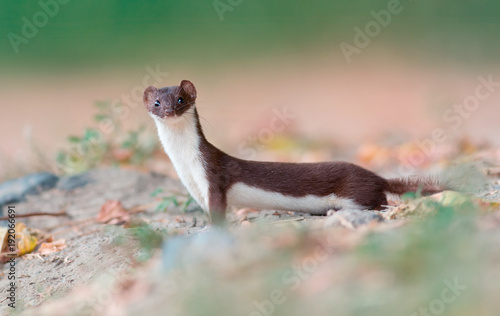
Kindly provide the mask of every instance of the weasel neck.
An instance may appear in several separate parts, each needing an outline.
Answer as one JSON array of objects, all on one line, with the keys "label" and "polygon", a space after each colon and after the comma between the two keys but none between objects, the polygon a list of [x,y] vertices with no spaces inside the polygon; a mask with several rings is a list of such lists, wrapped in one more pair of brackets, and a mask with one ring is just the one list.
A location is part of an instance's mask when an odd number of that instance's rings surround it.
[{"label": "weasel neck", "polygon": [[154,118],[157,128],[159,137],[165,151],[169,157],[181,181],[191,195],[205,211],[208,211],[209,198],[208,200],[209,185],[204,166],[206,162],[200,150],[200,144],[207,143],[199,122],[199,117],[195,107],[191,113],[184,113],[182,117],[176,118],[170,122],[159,118]]}]

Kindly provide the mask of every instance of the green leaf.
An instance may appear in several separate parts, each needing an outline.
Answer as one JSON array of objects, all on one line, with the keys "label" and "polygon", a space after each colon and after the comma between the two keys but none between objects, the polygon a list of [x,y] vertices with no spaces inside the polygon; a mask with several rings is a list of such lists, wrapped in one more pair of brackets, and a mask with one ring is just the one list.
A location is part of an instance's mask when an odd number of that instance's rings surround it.
[{"label": "green leaf", "polygon": [[176,207],[179,207],[180,204],[175,196],[171,196],[169,199],[171,200]]},{"label": "green leaf", "polygon": [[188,200],[185,202],[181,211],[184,213],[187,211],[188,206],[194,202],[194,200],[192,196],[189,196]]},{"label": "green leaf", "polygon": [[76,136],[69,136],[68,139],[69,142],[72,143],[79,143],[81,140],[81,138]]},{"label": "green leaf", "polygon": [[98,114],[94,116],[95,120],[98,122],[104,121],[105,120],[109,118],[107,115],[99,114]]},{"label": "green leaf", "polygon": [[150,195],[152,197],[156,197],[159,193],[163,192],[163,189],[161,188],[157,188],[157,189],[153,191]]},{"label": "green leaf", "polygon": [[132,148],[134,144],[132,141],[128,140],[126,141],[124,141],[121,146],[121,148],[128,149]]},{"label": "green leaf", "polygon": [[101,135],[99,131],[95,129],[91,129],[89,128],[85,130],[84,136],[84,140],[89,141],[87,140],[96,139],[100,139],[101,137]]},{"label": "green leaf", "polygon": [[169,202],[170,201],[163,201],[159,203],[155,209],[154,212],[160,212],[164,211],[168,208]]}]

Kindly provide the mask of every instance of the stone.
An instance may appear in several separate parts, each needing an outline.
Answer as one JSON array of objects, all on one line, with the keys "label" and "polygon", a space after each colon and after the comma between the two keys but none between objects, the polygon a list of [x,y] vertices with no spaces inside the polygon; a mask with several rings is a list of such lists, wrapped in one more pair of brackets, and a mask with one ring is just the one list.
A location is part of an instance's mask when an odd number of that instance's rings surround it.
[{"label": "stone", "polygon": [[32,174],[19,178],[6,181],[0,185],[0,205],[2,206],[8,204],[17,203],[23,201],[27,195],[33,195],[54,188],[59,179],[56,175],[46,172],[41,172]]},{"label": "stone", "polygon": [[77,188],[83,187],[90,183],[91,182],[91,178],[89,174],[87,173],[81,173],[83,174],[74,175],[66,177],[61,178],[56,187],[58,190],[67,191],[71,191]]},{"label": "stone", "polygon": [[381,222],[385,219],[378,213],[374,211],[348,210],[341,210],[332,214],[326,221],[325,226],[341,226],[349,228],[357,228],[361,226],[368,225],[374,222]]}]

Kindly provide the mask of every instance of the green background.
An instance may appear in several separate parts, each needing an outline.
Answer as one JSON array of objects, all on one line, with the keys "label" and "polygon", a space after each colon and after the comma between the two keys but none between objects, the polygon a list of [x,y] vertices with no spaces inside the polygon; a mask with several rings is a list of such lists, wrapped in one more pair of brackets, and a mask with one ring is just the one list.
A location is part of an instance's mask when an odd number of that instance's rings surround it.
[{"label": "green background", "polygon": [[[196,65],[216,64],[231,61],[287,53],[322,50],[339,53],[342,40],[352,44],[355,26],[363,28],[365,24],[373,19],[369,11],[386,9],[389,1],[364,0],[360,1],[285,1],[244,0],[231,11],[226,11],[222,22],[211,1],[139,1],[122,0],[100,1],[94,0],[80,1],[74,0],[60,6],[59,11],[26,45],[21,45],[19,53],[14,52],[7,36],[11,32],[21,35],[22,17],[32,18],[41,8],[37,1],[3,1],[0,12],[0,70],[5,71],[32,71],[77,68],[97,68],[103,65],[131,66],[168,60]],[[443,59],[464,62],[492,62],[497,58],[500,39],[500,2],[492,0],[466,1],[447,0],[443,1],[402,0],[403,11],[380,33],[378,41],[401,47],[407,56],[423,60],[432,61]]]}]

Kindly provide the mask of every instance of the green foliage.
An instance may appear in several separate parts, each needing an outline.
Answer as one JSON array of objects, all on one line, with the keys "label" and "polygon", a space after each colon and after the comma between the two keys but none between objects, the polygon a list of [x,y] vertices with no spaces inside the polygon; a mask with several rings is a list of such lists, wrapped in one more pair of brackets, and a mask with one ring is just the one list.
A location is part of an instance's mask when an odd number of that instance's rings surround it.
[{"label": "green foliage", "polygon": [[[114,64],[130,66],[143,65],[145,60],[156,62],[168,60],[202,66],[215,61],[226,61],[231,58],[247,58],[261,54],[268,55],[288,48],[299,52],[309,47],[327,51],[338,46],[342,41],[353,41],[355,27],[364,28],[366,23],[374,19],[370,12],[386,9],[389,2],[384,0],[338,1],[319,0],[313,3],[296,1],[233,1],[238,5],[230,5],[230,10],[225,12],[223,22],[219,18],[212,1],[107,1],[88,0],[84,2],[72,1],[59,7],[59,12],[26,44],[22,44],[16,54],[6,36],[0,43],[0,58],[7,67],[18,73],[20,68],[29,69],[44,67],[51,70],[56,66],[86,68]],[[400,1],[404,9],[400,14],[392,16],[391,24],[381,32],[385,40],[398,43],[408,50],[416,49],[415,55],[433,58],[438,54],[448,59],[464,59],[471,62],[487,59],[495,61],[498,47],[497,35],[500,28],[500,3],[493,1],[444,0],[440,1]],[[30,19],[41,9],[37,2],[27,3],[4,1],[0,13],[0,28],[4,36],[12,32],[22,36],[23,17]],[[168,40],[161,39],[165,32],[169,33]]]},{"label": "green foliage", "polygon": [[[189,194],[186,200],[182,202],[179,201],[178,196],[174,195],[169,195],[171,196],[161,197],[160,203],[155,207],[155,212],[166,212],[169,206],[173,205],[176,207],[181,207],[180,211],[184,213],[191,212],[201,210],[198,208],[189,209],[189,206],[192,205],[195,200]],[[151,192],[151,197],[157,197],[164,190],[158,187],[152,194]]]},{"label": "green foliage", "polygon": [[157,206],[155,209],[155,212],[166,212],[169,206],[172,204],[176,207],[177,207],[180,205],[175,195],[173,195],[171,196],[163,197],[161,201]]},{"label": "green foliage", "polygon": [[125,164],[130,164],[138,166],[143,165],[152,154],[156,148],[156,142],[152,139],[147,137],[145,133],[145,129],[142,125],[137,130],[125,131],[120,116],[122,104],[117,104],[113,105],[109,102],[95,102],[98,112],[94,117],[97,127],[85,129],[82,136],[77,136],[73,135],[69,136],[67,145],[57,153],[56,160],[60,169],[63,173],[70,174],[82,172],[102,165]]},{"label": "green foliage", "polygon": [[194,202],[195,202],[194,198],[191,196],[189,196],[186,202],[185,201],[181,210],[183,213],[188,212],[188,207]]},{"label": "green foliage", "polygon": [[155,250],[160,248],[167,233],[165,229],[154,228],[150,225],[141,221],[134,224],[132,223],[130,228],[115,227],[111,227],[117,234],[114,241],[117,245],[128,246],[131,240],[136,242],[140,252],[137,258],[140,261],[148,261],[154,253]]}]

